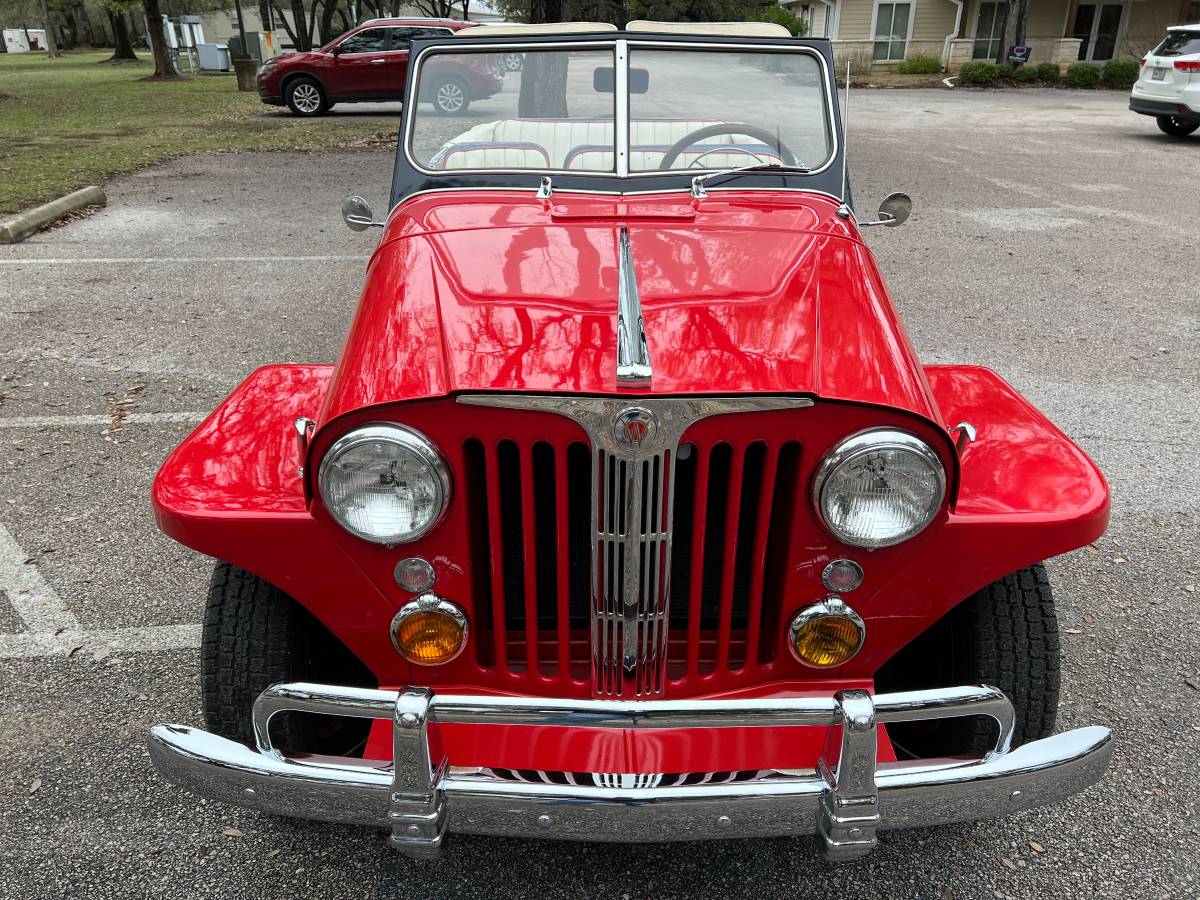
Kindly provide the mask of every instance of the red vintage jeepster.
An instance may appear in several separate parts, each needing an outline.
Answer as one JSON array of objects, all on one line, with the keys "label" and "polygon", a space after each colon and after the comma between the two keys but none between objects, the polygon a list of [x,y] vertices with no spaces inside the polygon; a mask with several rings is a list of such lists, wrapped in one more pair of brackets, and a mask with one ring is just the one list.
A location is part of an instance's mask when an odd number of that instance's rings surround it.
[{"label": "red vintage jeepster", "polygon": [[[205,729],[162,724],[150,734],[151,759],[166,779],[208,797],[277,814],[389,828],[393,847],[417,857],[439,852],[449,831],[622,842],[815,833],[834,860],[868,852],[879,830],[967,821],[1058,801],[1097,781],[1112,755],[1111,732],[1094,726],[1054,735],[1060,666],[1054,607],[1042,560],[1094,541],[1107,526],[1108,488],[1092,460],[995,373],[977,366],[920,364],[860,231],[903,222],[912,204],[893,194],[872,222],[852,206],[830,43],[777,34],[771,26],[680,26],[634,22],[621,32],[602,25],[481,29],[414,43],[388,217],[376,223],[362,198],[349,198],[342,211],[353,229],[382,228],[351,330],[337,365],[271,365],[254,372],[165,462],[153,488],[155,515],[167,535],[218,560],[208,600],[202,652]],[[521,60],[502,91],[455,117],[421,102],[424,74],[469,65],[476,54]]]}]

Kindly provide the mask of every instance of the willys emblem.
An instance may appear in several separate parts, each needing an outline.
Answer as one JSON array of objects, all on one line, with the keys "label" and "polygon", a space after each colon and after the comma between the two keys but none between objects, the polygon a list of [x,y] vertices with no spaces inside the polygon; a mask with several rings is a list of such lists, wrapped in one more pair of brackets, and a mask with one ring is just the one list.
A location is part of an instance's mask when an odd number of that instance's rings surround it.
[{"label": "willys emblem", "polygon": [[658,432],[658,422],[656,416],[650,410],[640,407],[629,407],[618,413],[614,418],[613,427],[615,440],[622,447],[636,451],[653,444]]}]

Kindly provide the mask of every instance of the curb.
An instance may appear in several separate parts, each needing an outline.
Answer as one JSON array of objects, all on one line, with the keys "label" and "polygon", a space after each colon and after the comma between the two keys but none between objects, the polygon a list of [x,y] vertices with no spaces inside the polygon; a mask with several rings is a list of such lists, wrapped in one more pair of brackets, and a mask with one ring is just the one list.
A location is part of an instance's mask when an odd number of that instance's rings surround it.
[{"label": "curb", "polygon": [[67,215],[85,207],[106,205],[106,196],[103,190],[96,186],[89,186],[66,195],[50,202],[26,211],[0,223],[0,243],[17,243],[24,240],[41,229]]}]

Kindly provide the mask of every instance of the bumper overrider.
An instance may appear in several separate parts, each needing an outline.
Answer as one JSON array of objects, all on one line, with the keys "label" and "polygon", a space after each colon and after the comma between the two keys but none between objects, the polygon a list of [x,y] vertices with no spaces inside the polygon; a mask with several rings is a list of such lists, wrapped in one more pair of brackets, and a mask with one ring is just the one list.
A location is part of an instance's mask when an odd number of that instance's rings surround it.
[{"label": "bumper overrider", "polygon": [[[387,828],[394,848],[414,857],[436,856],[449,832],[595,841],[639,842],[818,834],[829,859],[855,858],[874,848],[878,829],[939,825],[1007,814],[1059,801],[1096,782],[1108,766],[1114,748],[1110,730],[1095,725],[1011,748],[1014,721],[1011,703],[996,687],[974,686],[875,695],[852,689],[824,698],[628,701],[436,694],[424,689],[393,691],[294,683],[273,686],[261,694],[252,711],[257,749],[190,727],[164,724],[151,729],[149,747],[154,765],[162,776],[198,795],[275,814]],[[765,772],[746,782],[649,787],[512,782],[480,769],[458,769],[430,755],[430,724],[551,725],[578,728],[646,729],[769,726],[833,726],[821,760],[812,774]],[[327,757],[287,758],[271,743],[271,718],[284,710],[393,720],[394,763]],[[984,715],[1000,725],[995,749],[981,758],[948,758],[876,763],[877,724]]]}]

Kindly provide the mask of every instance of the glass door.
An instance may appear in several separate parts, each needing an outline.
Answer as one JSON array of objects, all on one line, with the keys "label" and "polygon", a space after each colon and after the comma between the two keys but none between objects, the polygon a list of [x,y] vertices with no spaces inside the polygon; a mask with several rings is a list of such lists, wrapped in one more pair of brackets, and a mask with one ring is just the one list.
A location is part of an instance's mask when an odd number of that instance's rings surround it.
[{"label": "glass door", "polygon": [[1078,7],[1071,36],[1080,39],[1079,60],[1100,62],[1110,60],[1116,55],[1117,44],[1125,12],[1125,3],[1080,3]]}]

